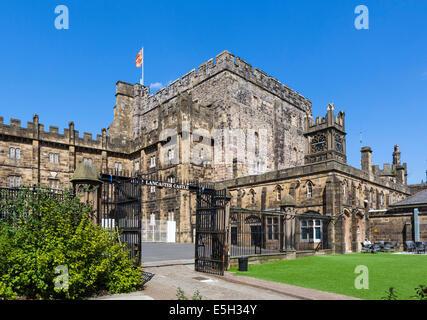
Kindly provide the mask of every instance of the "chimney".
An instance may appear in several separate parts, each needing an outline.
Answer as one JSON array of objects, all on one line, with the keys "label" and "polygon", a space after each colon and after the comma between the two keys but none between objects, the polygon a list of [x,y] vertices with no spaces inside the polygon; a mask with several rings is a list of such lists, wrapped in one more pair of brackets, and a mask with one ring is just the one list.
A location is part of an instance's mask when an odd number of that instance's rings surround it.
[{"label": "chimney", "polygon": [[362,147],[361,152],[361,164],[362,170],[367,172],[371,174],[372,172],[372,151],[370,147]]}]

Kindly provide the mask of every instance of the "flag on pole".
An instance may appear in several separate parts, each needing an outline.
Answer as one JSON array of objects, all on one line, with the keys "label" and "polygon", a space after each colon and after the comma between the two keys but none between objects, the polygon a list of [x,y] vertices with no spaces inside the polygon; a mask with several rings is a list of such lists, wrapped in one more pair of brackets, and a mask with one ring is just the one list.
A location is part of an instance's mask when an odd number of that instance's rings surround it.
[{"label": "flag on pole", "polygon": [[143,49],[141,49],[141,51],[137,54],[135,62],[136,62],[136,67],[138,67],[138,68],[142,66],[143,62]]}]

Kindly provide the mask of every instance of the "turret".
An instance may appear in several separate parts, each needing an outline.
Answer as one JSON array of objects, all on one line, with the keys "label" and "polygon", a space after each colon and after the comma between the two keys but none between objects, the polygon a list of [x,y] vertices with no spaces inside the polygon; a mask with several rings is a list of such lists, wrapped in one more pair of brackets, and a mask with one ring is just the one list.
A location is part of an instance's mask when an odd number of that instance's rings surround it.
[{"label": "turret", "polygon": [[341,162],[346,163],[346,143],[345,120],[344,122],[345,114],[342,110],[335,117],[334,110],[334,104],[330,103],[327,107],[327,113],[325,117],[316,117],[315,123],[310,116],[306,115],[305,125],[307,126],[304,134],[308,139],[308,152],[304,159],[306,164],[324,161],[330,159],[334,159]]}]

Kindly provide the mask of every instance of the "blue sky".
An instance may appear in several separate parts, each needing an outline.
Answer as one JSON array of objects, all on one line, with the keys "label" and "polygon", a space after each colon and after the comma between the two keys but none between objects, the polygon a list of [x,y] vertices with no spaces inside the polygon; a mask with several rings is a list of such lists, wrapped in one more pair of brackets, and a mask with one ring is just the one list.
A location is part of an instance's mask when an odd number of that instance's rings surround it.
[{"label": "blue sky", "polygon": [[[134,64],[135,56],[142,44],[145,49],[145,84],[161,83],[165,85],[226,49],[299,92],[313,101],[313,116],[325,115],[327,104],[333,102],[337,110],[344,110],[346,114],[348,163],[360,168],[360,131],[364,145],[369,145],[373,150],[373,162],[380,165],[391,160],[394,145],[399,144],[404,162],[408,162],[408,182],[418,183],[425,178],[427,166],[427,141],[426,137],[427,111],[427,1],[416,0],[400,1],[339,0],[333,1],[232,1],[192,1],[188,0],[174,1],[71,1],[59,0],[30,1],[10,0],[0,2],[1,65],[0,90],[0,114],[8,124],[10,118],[21,119],[24,127],[36,112],[47,129],[51,125],[65,128],[72,119],[78,131],[97,134],[113,120],[115,81],[138,82],[140,70]],[[70,30],[58,30],[54,28],[55,7],[62,4],[69,8]],[[369,8],[369,30],[358,30],[354,27],[355,7],[362,4]]]}]

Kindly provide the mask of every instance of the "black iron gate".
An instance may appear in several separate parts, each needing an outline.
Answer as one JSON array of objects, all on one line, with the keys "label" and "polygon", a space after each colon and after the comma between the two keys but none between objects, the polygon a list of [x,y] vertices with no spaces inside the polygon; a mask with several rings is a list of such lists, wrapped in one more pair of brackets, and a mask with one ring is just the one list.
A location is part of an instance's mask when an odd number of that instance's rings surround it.
[{"label": "black iron gate", "polygon": [[227,257],[226,252],[226,204],[228,200],[226,190],[217,190],[210,188],[199,187],[197,193],[196,229],[195,250],[195,270],[200,272],[223,275]]},{"label": "black iron gate", "polygon": [[151,186],[173,188],[195,192],[197,196],[196,225],[195,254],[195,271],[223,275],[227,260],[226,232],[227,218],[226,205],[229,200],[226,190],[216,190],[214,184],[208,183],[191,182],[185,183],[160,181],[157,177],[126,177],[108,174],[102,174],[101,178],[103,182],[101,200],[101,209],[98,218],[98,223],[106,228],[111,228],[120,231],[120,241],[126,243],[131,252],[131,258],[135,258],[135,262],[141,263],[142,225],[142,185]]},{"label": "black iron gate", "polygon": [[125,243],[130,251],[130,258],[135,259],[135,263],[140,264],[141,260],[141,200],[142,196],[141,192],[140,179],[136,177],[131,178],[109,175],[102,175],[103,185],[102,184],[101,207],[100,215],[98,217],[98,224],[108,229],[113,229],[120,232],[120,242]]}]

